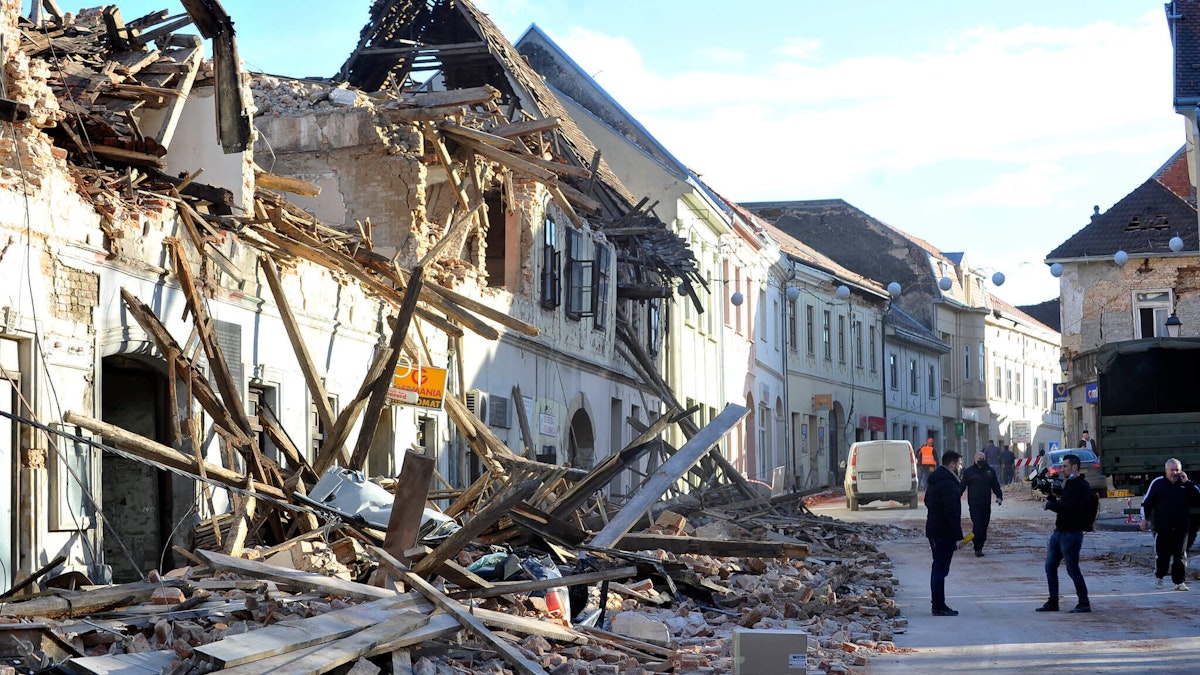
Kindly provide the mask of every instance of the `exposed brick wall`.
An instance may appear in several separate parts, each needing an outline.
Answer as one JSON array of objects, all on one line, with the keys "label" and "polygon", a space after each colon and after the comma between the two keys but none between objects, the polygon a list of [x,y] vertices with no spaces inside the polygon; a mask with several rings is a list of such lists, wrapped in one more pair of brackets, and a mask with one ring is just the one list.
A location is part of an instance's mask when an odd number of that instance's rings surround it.
[{"label": "exposed brick wall", "polygon": [[92,310],[99,304],[99,276],[90,272],[74,269],[61,264],[57,259],[49,258],[47,264],[50,268],[47,272],[53,280],[52,286],[55,291],[50,304],[50,311],[57,318],[78,322],[85,325],[92,325]]}]

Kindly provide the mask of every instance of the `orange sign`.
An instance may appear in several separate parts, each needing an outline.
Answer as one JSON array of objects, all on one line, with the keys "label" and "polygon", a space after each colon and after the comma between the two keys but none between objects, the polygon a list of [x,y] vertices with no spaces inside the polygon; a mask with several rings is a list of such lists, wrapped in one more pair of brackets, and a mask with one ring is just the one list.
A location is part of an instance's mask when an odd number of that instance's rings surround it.
[{"label": "orange sign", "polygon": [[813,409],[816,411],[828,411],[832,409],[833,398],[833,394],[815,394],[813,397]]},{"label": "orange sign", "polygon": [[392,383],[388,393],[388,402],[438,410],[443,408],[447,370],[443,368],[417,366],[408,364],[399,364],[393,374]]}]

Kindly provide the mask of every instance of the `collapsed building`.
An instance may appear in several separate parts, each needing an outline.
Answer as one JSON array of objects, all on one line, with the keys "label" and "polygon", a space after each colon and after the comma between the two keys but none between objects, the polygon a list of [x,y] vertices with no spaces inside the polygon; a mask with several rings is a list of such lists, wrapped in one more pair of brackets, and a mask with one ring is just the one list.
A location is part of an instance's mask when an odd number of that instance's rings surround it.
[{"label": "collapsed building", "polygon": [[[338,598],[388,601],[387,612],[420,611],[421,618],[388,614],[363,655],[469,630],[518,673],[567,662],[542,640],[514,648],[471,617],[519,634],[596,647],[579,658],[636,668],[650,658],[686,671],[728,657],[728,645],[712,649],[713,620],[728,638],[733,610],[714,607],[714,590],[755,609],[737,625],[808,623],[832,656],[890,644],[890,576],[875,553],[840,559],[832,546],[848,534],[779,525],[738,528],[713,500],[746,504],[771,519],[796,510],[757,493],[720,453],[720,440],[748,411],[733,405],[700,429],[657,372],[664,314],[678,301],[700,307],[706,284],[686,244],[659,220],[650,199],[630,194],[539,78],[484,15],[467,2],[375,3],[359,44],[333,81],[242,73],[231,19],[217,3],[184,0],[185,14],[154,13],[126,21],[115,6],[64,14],[52,1],[32,18],[20,17],[20,2],[3,0],[0,116],[0,486],[0,600],[50,575],[71,584],[123,582],[109,591],[0,604],[0,616],[77,617],[132,602],[205,603],[217,588],[240,610],[196,610],[213,622],[208,630],[150,625],[154,645],[96,635],[116,628],[76,628],[58,657],[145,652],[143,665],[183,673],[213,669],[193,649],[228,637],[212,612],[235,611],[267,625],[281,619],[280,602],[304,617],[344,609],[371,618],[379,607],[346,608]],[[423,580],[439,576],[465,597],[503,595],[467,568],[467,547],[532,541],[568,560],[571,545],[624,560],[596,572],[596,582],[653,574],[671,593],[623,588],[613,608],[684,601],[676,582],[707,599],[672,631],[689,638],[687,652],[570,628],[534,626],[459,605]],[[396,505],[381,523],[324,490],[329,477],[339,486],[388,477]],[[700,510],[724,536],[713,540],[661,506],[661,496],[701,494],[675,508]],[[462,529],[417,546],[426,500]],[[255,584],[218,578],[192,584],[193,569],[254,576]],[[640,486],[614,504],[605,488],[619,475]],[[660,439],[669,425],[678,425],[688,442],[674,449]],[[279,600],[276,583],[325,595]],[[855,618],[859,592],[875,610],[869,627]],[[400,581],[413,598],[361,583],[369,573],[383,586]],[[810,545],[832,558],[810,569],[801,560]],[[745,564],[714,562],[704,554],[759,556]],[[759,585],[786,577],[788,592],[778,597]],[[87,666],[73,659],[78,672],[107,672],[110,661]],[[636,524],[654,521],[655,532],[630,534]],[[738,583],[738,594],[703,576]],[[147,628],[126,617],[113,626]],[[312,673],[338,666],[329,656]],[[851,572],[870,561],[870,576]]]}]

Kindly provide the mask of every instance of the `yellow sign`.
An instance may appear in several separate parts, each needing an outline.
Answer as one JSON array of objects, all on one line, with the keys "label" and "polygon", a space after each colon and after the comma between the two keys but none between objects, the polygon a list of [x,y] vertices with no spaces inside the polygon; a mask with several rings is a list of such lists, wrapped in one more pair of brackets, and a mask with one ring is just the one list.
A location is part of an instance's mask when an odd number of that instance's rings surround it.
[{"label": "yellow sign", "polygon": [[833,399],[832,394],[815,394],[813,397],[813,407],[814,411],[828,411],[832,409]]},{"label": "yellow sign", "polygon": [[398,364],[393,374],[392,383],[388,393],[388,402],[438,410],[443,408],[447,370],[443,368],[425,367],[408,364]]},{"label": "yellow sign", "polygon": [[1131,497],[1133,496],[1131,491],[1127,489],[1122,489],[1120,490],[1108,490],[1106,496],[1111,498],[1114,497]]}]

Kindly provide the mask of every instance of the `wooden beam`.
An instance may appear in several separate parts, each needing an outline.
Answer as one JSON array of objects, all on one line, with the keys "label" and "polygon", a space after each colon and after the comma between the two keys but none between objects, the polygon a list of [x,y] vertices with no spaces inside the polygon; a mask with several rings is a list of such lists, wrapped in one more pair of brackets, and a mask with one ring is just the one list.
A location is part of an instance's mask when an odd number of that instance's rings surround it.
[{"label": "wooden beam", "polygon": [[638,532],[626,534],[610,547],[625,551],[663,550],[671,553],[704,555],[722,557],[803,558],[808,557],[808,546],[785,542],[750,540],[727,540],[700,537],[661,535]]},{"label": "wooden beam", "polygon": [[512,388],[512,399],[520,429],[522,434],[522,442],[524,447],[523,456],[527,458],[534,454],[533,439],[530,423],[524,404],[523,396],[519,384],[514,384]]},{"label": "wooden beam", "polygon": [[[385,371],[390,360],[391,350],[385,347],[377,353],[354,399],[344,406],[332,428],[327,431],[317,456],[314,469],[320,477],[332,465],[338,455],[334,450],[343,446],[350,433],[351,429],[368,402],[373,386],[380,378],[385,377]],[[342,463],[347,463],[349,459],[344,459]],[[387,373],[386,377],[390,379],[391,375]]]},{"label": "wooden beam", "polygon": [[516,141],[479,130],[463,126],[450,120],[437,123],[438,129],[458,137],[483,143],[502,150],[510,150],[516,145]]},{"label": "wooden beam", "polygon": [[[291,309],[273,260],[265,254],[259,256],[258,262],[276,303],[281,319],[308,388],[319,419],[325,429],[332,429],[336,418],[328,400],[328,395],[319,373],[300,332],[299,324]],[[345,462],[348,457],[345,447],[335,447],[340,460]]]},{"label": "wooden beam", "polygon": [[747,407],[730,403],[716,418],[663,463],[643,486],[592,540],[591,545],[600,548],[610,548],[628,532],[654,502],[658,501],[670,486],[680,478],[750,411]]},{"label": "wooden beam", "polygon": [[431,478],[436,462],[435,458],[407,450],[397,480],[394,501],[390,514],[383,548],[402,562],[408,563],[404,552],[415,546],[429,491]]},{"label": "wooden beam", "polygon": [[413,573],[424,576],[433,571],[441,561],[446,560],[457,554],[461,549],[479,534],[492,525],[502,517],[514,506],[533,493],[540,484],[535,480],[527,480],[518,485],[510,487],[500,495],[495,496],[486,507],[476,513],[457,531],[452,534],[428,555],[412,567]]},{"label": "wooden beam", "polygon": [[455,617],[463,627],[468,629],[498,652],[501,657],[522,675],[548,675],[548,673],[535,662],[529,659],[516,647],[489,631],[479,619],[460,603],[446,596],[417,574],[408,570],[388,552],[376,546],[370,546],[373,552],[399,572],[403,581],[443,610]]},{"label": "wooden beam", "polygon": [[419,296],[423,281],[423,267],[417,265],[413,270],[397,317],[394,324],[389,346],[392,352],[384,372],[386,377],[382,378],[375,384],[366,410],[363,415],[363,420],[356,445],[347,468],[359,471],[365,461],[376,433],[376,428],[386,401],[392,380],[390,376],[398,363],[400,354]]},{"label": "wooden beam", "polygon": [[[109,440],[119,448],[135,455],[193,474],[199,474],[198,460],[183,454],[170,447],[156,442],[111,424],[100,421],[73,411],[69,411],[63,416],[66,422],[89,430]],[[228,486],[240,488],[244,485],[245,476],[227,468],[206,462],[203,467],[207,475],[212,479]],[[279,488],[264,483],[254,482],[255,490],[275,498],[286,500],[287,498]]]},{"label": "wooden beam", "polygon": [[508,138],[514,138],[535,133],[539,133],[559,128],[561,124],[561,119],[557,117],[547,117],[539,119],[503,124],[494,127],[489,130],[492,135]]},{"label": "wooden beam", "polygon": [[318,196],[321,192],[321,188],[313,183],[290,177],[276,175],[265,171],[256,166],[255,171],[255,178],[256,186],[269,189],[307,196]]},{"label": "wooden beam", "polygon": [[385,599],[397,599],[397,592],[316,573],[284,568],[257,561],[236,558],[212,551],[198,550],[197,554],[215,568],[231,571],[248,576],[270,580],[278,583],[305,588],[337,596],[368,600]]},{"label": "wooden beam", "polygon": [[179,588],[186,584],[183,580],[164,579],[157,582],[138,582],[98,588],[86,591],[59,591],[56,595],[36,597],[30,599],[0,603],[0,616],[15,616],[57,618],[75,617],[104,609],[110,609],[150,601],[153,591],[164,586]]},{"label": "wooden beam", "polygon": [[517,593],[524,594],[551,588],[585,584],[589,585],[606,580],[625,579],[638,576],[637,567],[622,567],[617,568],[567,576],[559,578],[511,582],[496,582],[488,589],[467,589],[448,593],[453,598],[485,598]]}]

